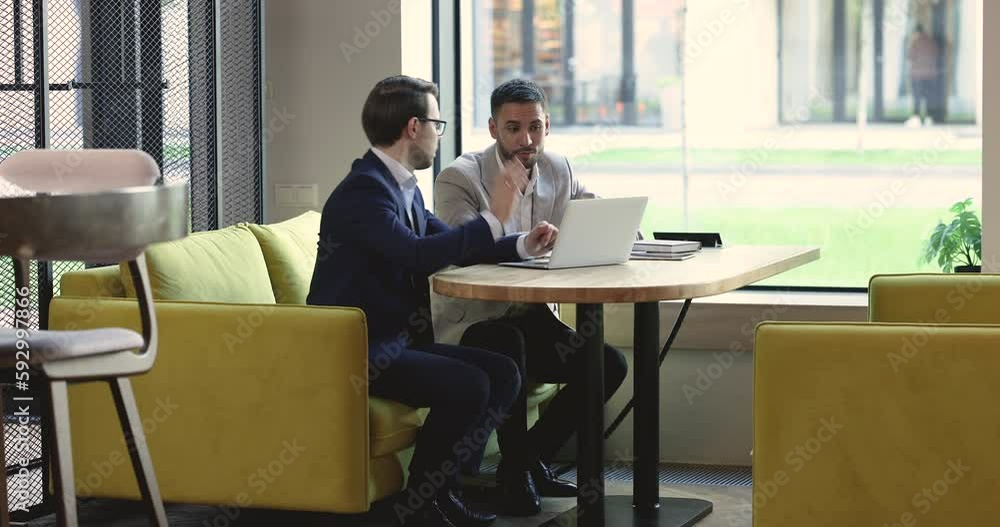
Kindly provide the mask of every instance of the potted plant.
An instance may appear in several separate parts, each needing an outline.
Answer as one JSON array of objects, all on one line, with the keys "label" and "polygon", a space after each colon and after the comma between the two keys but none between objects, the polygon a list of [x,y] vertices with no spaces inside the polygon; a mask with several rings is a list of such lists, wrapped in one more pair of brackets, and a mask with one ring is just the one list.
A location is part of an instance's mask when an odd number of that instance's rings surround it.
[{"label": "potted plant", "polygon": [[953,205],[949,210],[955,215],[949,224],[941,222],[937,225],[926,244],[923,259],[926,264],[936,260],[937,265],[945,272],[981,272],[982,251],[981,244],[981,223],[976,213],[971,209],[973,199],[969,198]]}]

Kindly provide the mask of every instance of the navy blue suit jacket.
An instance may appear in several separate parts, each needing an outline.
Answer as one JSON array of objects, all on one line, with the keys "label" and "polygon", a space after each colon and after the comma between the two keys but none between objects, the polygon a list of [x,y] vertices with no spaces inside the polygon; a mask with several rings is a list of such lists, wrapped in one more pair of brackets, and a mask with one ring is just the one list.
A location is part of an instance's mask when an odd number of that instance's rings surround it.
[{"label": "navy blue suit jacket", "polygon": [[386,348],[387,343],[410,338],[412,342],[433,343],[433,327],[431,323],[428,276],[446,266],[519,260],[516,246],[517,234],[494,241],[488,222],[482,217],[455,228],[450,227],[426,210],[419,188],[415,192],[412,211],[415,228],[410,227],[401,190],[387,167],[370,149],[362,159],[355,160],[349,173],[328,198],[322,212],[318,253],[307,301],[311,305],[355,306],[362,309],[367,316],[370,355]]}]

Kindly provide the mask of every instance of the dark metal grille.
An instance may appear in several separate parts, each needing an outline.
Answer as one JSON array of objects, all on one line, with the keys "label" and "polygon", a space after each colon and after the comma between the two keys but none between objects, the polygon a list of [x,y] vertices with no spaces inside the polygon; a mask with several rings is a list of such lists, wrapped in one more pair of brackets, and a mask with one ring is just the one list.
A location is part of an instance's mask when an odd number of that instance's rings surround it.
[{"label": "dark metal grille", "polygon": [[[39,110],[40,93],[36,81],[41,75],[38,68],[41,46],[36,22],[40,22],[41,4],[36,1],[22,0],[0,0],[0,117],[0,162],[17,151],[37,147],[44,139],[44,113]],[[28,440],[18,439],[13,428],[13,415],[11,376],[2,374],[0,381],[4,386],[5,409],[3,419],[7,465],[5,473],[8,490],[8,503],[11,510],[33,508],[42,502],[44,483],[38,468],[41,464],[41,431],[37,405],[31,405],[30,425],[26,428]],[[15,273],[12,258],[0,256],[0,327],[11,327],[15,326],[14,307]],[[30,303],[28,325],[32,328],[39,328],[39,298],[38,275],[32,271],[29,275]],[[24,190],[0,180],[0,197],[28,194]],[[27,459],[33,471],[27,479],[14,475],[20,459]],[[13,519],[20,519],[26,516],[23,512],[13,512]]]},{"label": "dark metal grille", "polygon": [[[260,93],[260,0],[0,0],[0,162],[20,149],[140,148],[158,160],[165,183],[188,182],[191,190],[191,223],[193,231],[218,228],[222,210],[223,224],[262,220],[262,171]],[[16,482],[9,477],[10,488],[28,489],[30,511],[12,516],[18,522],[47,511],[43,500],[47,487],[42,419],[44,397],[40,392],[32,405],[27,440],[15,445],[13,395],[10,372],[0,372],[0,382],[4,387],[5,448],[9,475],[16,471],[15,463],[28,456],[31,475]],[[67,272],[85,267],[81,262],[30,263],[31,328],[47,328],[47,306],[52,296],[60,294],[60,277]],[[14,326],[14,272],[11,258],[0,257],[0,327]],[[0,197],[27,194],[23,190],[0,180]],[[25,505],[12,491],[9,504]],[[31,389],[42,392],[45,384],[39,383]],[[220,157],[220,144],[227,150]]]},{"label": "dark metal grille", "polygon": [[212,230],[218,227],[218,206],[217,193],[218,187],[217,132],[217,118],[215,2],[211,0],[188,0],[187,5],[188,37],[188,107],[171,110],[188,114],[190,130],[188,151],[191,189],[192,221],[192,231]]},{"label": "dark metal grille", "polygon": [[220,163],[222,227],[244,221],[261,222],[261,208],[260,87],[260,39],[258,33],[260,21],[260,0],[230,0],[221,3],[221,77]]},{"label": "dark metal grille", "polygon": [[[34,95],[31,89],[17,90],[13,88],[34,83],[32,12],[31,3],[20,0],[0,0],[0,86],[0,117],[0,162],[18,150],[33,148],[35,144],[35,132]],[[14,325],[13,310],[13,294],[14,274],[11,259],[7,257],[0,257],[0,281],[4,286],[0,295],[0,326],[10,327]],[[0,179],[0,196],[12,196],[24,193],[20,189]]]}]

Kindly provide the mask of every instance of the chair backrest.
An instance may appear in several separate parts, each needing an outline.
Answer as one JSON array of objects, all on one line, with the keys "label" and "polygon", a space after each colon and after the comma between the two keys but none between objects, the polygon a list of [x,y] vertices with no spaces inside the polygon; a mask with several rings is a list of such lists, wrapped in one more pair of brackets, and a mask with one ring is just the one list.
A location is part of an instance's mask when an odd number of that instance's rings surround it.
[{"label": "chair backrest", "polygon": [[33,195],[1,198],[0,216],[0,254],[29,259],[54,260],[78,260],[97,263],[133,260],[148,244],[183,237],[187,232],[185,212],[176,209],[187,206],[186,189],[153,186],[159,176],[159,170],[154,160],[146,153],[136,150],[27,150],[18,152],[0,163],[0,177]]},{"label": "chair backrest", "polygon": [[73,150],[53,150],[42,149],[19,151],[0,163],[0,177],[28,191],[57,194],[94,192],[129,187],[152,185],[159,178],[159,169],[154,159],[144,152],[137,150],[109,150],[95,149]]},{"label": "chair backrest", "polygon": [[976,324],[1000,324],[1000,312],[996,309],[1000,301],[1000,275],[973,273],[916,273],[910,274],[874,275],[869,284],[869,320],[873,322],[908,323]]},{"label": "chair backrest", "polygon": [[764,322],[756,328],[754,347],[753,430],[753,526],[760,527],[887,526],[948,526],[997,524],[982,521],[1000,493],[1000,456],[995,455],[1000,421],[997,381],[1000,371],[1000,326],[943,324]]},{"label": "chair backrest", "polygon": [[[152,367],[157,350],[157,328],[143,250],[150,244],[185,237],[188,231],[186,216],[188,201],[186,186],[152,187],[160,175],[158,166],[151,156],[139,150],[25,150],[12,155],[0,164],[0,177],[37,195],[0,199],[0,254],[13,256],[19,273],[27,280],[24,260],[35,259],[83,260],[90,262],[128,261],[139,303],[145,345],[136,358],[135,371],[145,371]],[[62,372],[68,376],[104,375],[97,365],[91,364],[86,371]]]}]

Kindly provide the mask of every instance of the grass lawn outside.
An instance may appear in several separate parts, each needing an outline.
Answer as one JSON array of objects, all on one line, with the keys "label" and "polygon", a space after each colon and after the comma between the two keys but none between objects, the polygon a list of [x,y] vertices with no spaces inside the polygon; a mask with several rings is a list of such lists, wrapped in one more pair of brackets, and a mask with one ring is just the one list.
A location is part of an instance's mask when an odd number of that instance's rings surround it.
[{"label": "grass lawn outside", "polygon": [[924,242],[938,222],[946,217],[947,210],[899,208],[886,210],[879,218],[870,218],[863,209],[841,208],[698,209],[691,212],[691,224],[684,230],[681,209],[666,207],[650,202],[642,226],[643,237],[652,237],[652,231],[708,231],[721,233],[724,244],[789,245],[817,246],[821,249],[819,260],[754,285],[825,287],[866,287],[871,276],[878,273],[941,272],[937,267],[919,262]]},{"label": "grass lawn outside", "polygon": [[191,149],[189,145],[173,144],[164,145],[164,152],[163,150],[164,162],[168,163],[189,158]]},{"label": "grass lawn outside", "polygon": [[[189,145],[185,144],[164,144],[163,151],[164,162],[173,162],[189,158],[191,149]],[[0,158],[4,158],[17,152],[25,148],[6,145],[0,145]]]},{"label": "grass lawn outside", "polygon": [[[891,166],[904,167],[914,162],[914,151],[897,149],[889,150],[869,150],[863,153],[852,150],[825,150],[693,149],[688,152],[691,165],[738,165],[744,163],[756,163],[769,166]],[[599,151],[588,156],[587,161],[592,164],[675,165],[682,163],[681,149],[623,148]],[[944,166],[982,166],[982,150],[944,150],[935,154],[934,158],[928,158],[928,164]]]}]

